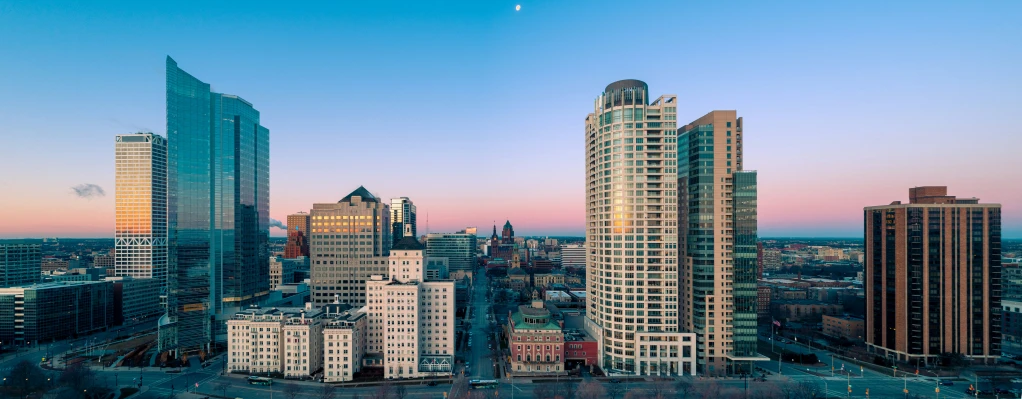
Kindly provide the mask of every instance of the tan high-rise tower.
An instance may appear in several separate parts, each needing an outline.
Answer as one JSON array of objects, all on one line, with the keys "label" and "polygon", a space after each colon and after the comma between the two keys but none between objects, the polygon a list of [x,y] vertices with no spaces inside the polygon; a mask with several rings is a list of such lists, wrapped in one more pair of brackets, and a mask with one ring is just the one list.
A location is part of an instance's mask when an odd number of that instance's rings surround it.
[{"label": "tan high-rise tower", "polygon": [[388,255],[391,247],[389,213],[389,207],[361,186],[336,203],[314,204],[310,214],[311,246],[311,276],[312,303],[318,307],[335,301],[360,306],[366,303],[366,283],[372,275],[388,275]]}]

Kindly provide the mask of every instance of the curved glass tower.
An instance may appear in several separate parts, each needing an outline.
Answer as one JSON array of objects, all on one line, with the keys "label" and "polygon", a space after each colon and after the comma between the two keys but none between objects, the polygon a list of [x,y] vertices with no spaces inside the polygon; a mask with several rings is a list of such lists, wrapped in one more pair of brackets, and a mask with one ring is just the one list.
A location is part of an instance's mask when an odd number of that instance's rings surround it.
[{"label": "curved glass tower", "polygon": [[648,85],[640,80],[623,80],[609,84],[595,102],[593,112],[587,116],[585,136],[586,150],[587,258],[586,262],[588,291],[587,329],[601,344],[600,366],[612,373],[651,375],[694,374],[694,335],[680,332],[678,322],[679,295],[678,288],[677,226],[676,95],[663,95],[650,103]]},{"label": "curved glass tower", "polygon": [[217,322],[217,316],[231,313],[237,308],[256,301],[269,293],[268,231],[269,187],[269,130],[259,124],[260,113],[248,102],[236,96],[212,92],[209,85],[180,69],[175,61],[168,56],[166,68],[168,157],[168,315],[160,324],[160,350],[174,349],[180,352],[208,350],[211,343],[225,337],[224,323]]}]

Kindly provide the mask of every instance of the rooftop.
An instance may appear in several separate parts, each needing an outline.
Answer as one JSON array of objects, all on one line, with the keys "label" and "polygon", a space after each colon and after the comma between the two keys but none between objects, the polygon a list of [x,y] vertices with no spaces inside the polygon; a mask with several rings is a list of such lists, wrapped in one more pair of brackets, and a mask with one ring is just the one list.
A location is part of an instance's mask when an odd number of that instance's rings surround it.
[{"label": "rooftop", "polygon": [[[561,327],[557,322],[547,319],[546,323],[539,324],[535,323],[528,323],[524,321],[524,315],[522,311],[524,308],[528,308],[527,304],[520,307],[518,312],[515,312],[510,316],[515,329],[545,330],[554,331],[561,331]],[[549,315],[549,312],[544,309],[542,310]]]},{"label": "rooftop", "polygon": [[352,197],[356,196],[361,197],[362,202],[379,202],[379,200],[374,196],[363,186],[359,186],[358,188],[337,202],[351,202]]},{"label": "rooftop", "polygon": [[396,243],[395,243],[391,249],[392,251],[397,250],[409,250],[420,251],[424,249],[422,245],[418,240],[411,236],[405,236],[400,240]]}]

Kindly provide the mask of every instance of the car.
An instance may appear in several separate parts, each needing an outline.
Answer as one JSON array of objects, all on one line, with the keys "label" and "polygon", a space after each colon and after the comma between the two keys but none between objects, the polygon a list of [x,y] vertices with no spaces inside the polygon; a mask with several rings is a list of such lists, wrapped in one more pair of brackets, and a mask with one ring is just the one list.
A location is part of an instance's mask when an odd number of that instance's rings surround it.
[{"label": "car", "polygon": [[429,381],[427,385],[433,387],[431,386],[436,386],[437,384],[437,382],[435,381]]},{"label": "car", "polygon": [[954,384],[952,381],[948,380],[939,380],[939,385],[944,386],[953,386]]},{"label": "car", "polygon": [[610,382],[615,384],[623,382],[619,379],[611,379]]}]

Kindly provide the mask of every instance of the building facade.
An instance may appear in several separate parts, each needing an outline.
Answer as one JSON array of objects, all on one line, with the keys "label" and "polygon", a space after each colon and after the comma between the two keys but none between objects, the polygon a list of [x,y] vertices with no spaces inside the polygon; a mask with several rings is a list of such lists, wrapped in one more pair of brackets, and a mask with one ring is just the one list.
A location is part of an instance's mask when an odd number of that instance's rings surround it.
[{"label": "building facade", "polygon": [[542,300],[533,300],[531,305],[520,305],[518,311],[510,314],[508,321],[509,344],[511,355],[511,373],[517,376],[528,375],[563,375],[566,371],[564,366],[566,345],[564,341],[563,326],[558,322],[551,319],[551,312],[546,309]]},{"label": "building facade", "polygon": [[454,334],[456,322],[455,299],[455,285],[453,280],[425,281],[425,266],[424,249],[420,243],[411,236],[406,236],[395,244],[389,258],[389,278],[375,274],[367,284],[368,295],[366,352],[381,360],[385,378],[390,379],[450,375],[453,371],[455,348]]},{"label": "building facade", "polygon": [[228,334],[228,370],[252,373],[279,373],[292,378],[309,376],[322,369],[322,334],[325,312],[318,309],[290,308],[254,308],[241,311],[233,315],[226,323]]},{"label": "building facade", "polygon": [[268,239],[269,223],[269,130],[260,125],[260,113],[248,102],[237,96],[212,92],[210,86],[179,68],[176,62],[168,56],[166,68],[166,90],[168,149],[168,280],[167,319],[160,323],[161,349],[189,352],[210,348],[214,340],[227,340],[222,320],[244,305],[257,302],[269,293]]},{"label": "building facade", "polygon": [[329,320],[324,327],[324,382],[342,382],[351,381],[355,373],[361,371],[363,360],[367,346],[366,334],[367,320],[364,308],[356,311],[346,311]]},{"label": "building facade", "polygon": [[447,258],[448,272],[459,271],[470,271],[474,269],[475,263],[475,252],[476,238],[474,234],[460,233],[431,233],[426,236],[426,256],[429,258]]},{"label": "building facade", "polygon": [[[33,284],[40,281],[42,269],[41,246],[41,240],[14,239],[14,240],[5,239],[0,241],[0,288]],[[66,270],[66,261],[63,266]]]},{"label": "building facade", "polygon": [[570,244],[560,246],[560,255],[562,267],[569,268],[584,269],[586,265],[586,248],[582,245],[574,245]]},{"label": "building facade", "polygon": [[362,186],[335,203],[314,204],[311,213],[311,260],[312,298],[313,306],[320,306],[337,301],[355,306],[366,305],[366,283],[372,275],[385,275],[388,271],[387,257],[392,243],[390,237],[391,228],[389,207]]},{"label": "building facade", "polygon": [[285,246],[284,257],[291,259],[304,256],[309,258],[310,254],[309,242],[310,236],[310,214],[303,212],[287,215],[287,241]]},{"label": "building facade", "polygon": [[390,217],[392,242],[395,244],[408,233],[414,237],[418,237],[416,223],[416,208],[412,201],[407,197],[391,198],[390,209]]},{"label": "building facade", "polygon": [[700,350],[698,365],[700,371],[713,375],[750,372],[751,362],[766,359],[757,353],[757,189],[755,171],[743,171],[743,140],[742,120],[735,111],[713,111],[678,129],[677,152],[680,161],[677,170],[678,192],[679,258],[681,262],[681,306],[680,319],[684,330],[695,333]]},{"label": "building facade", "polygon": [[152,278],[134,278],[130,276],[121,276],[119,277],[107,277],[103,280],[112,282],[115,312],[115,324],[122,325],[131,325],[160,317],[165,312],[159,299],[166,282]]},{"label": "building facade", "polygon": [[270,258],[269,265],[270,269],[270,290],[276,290],[280,286],[286,284],[293,284],[301,281],[296,281],[296,272],[304,268],[308,265],[308,258],[301,257],[291,258],[275,256]]},{"label": "building facade", "polygon": [[866,345],[868,350],[882,356],[906,361],[931,363],[942,353],[958,353],[980,362],[993,363],[1001,354],[1001,208],[999,204],[981,204],[978,199],[948,196],[946,187],[917,187],[910,189],[910,202],[906,204],[896,201],[889,205],[864,208],[865,248]]},{"label": "building facade", "polygon": [[1002,353],[1018,356],[1022,355],[1022,301],[1010,299],[1006,299],[1002,301]]},{"label": "building facade", "polygon": [[[668,374],[695,374],[694,369],[641,367],[645,364],[638,348],[647,344],[641,338],[680,343],[684,337],[693,341],[691,334],[684,332],[679,324],[679,296],[676,135],[677,96],[664,95],[651,102],[647,84],[637,80],[622,80],[609,85],[594,103],[594,111],[585,118],[586,169],[586,231],[588,302],[586,329],[601,345],[600,367],[610,372]],[[689,363],[674,359],[662,359],[677,366]]]},{"label": "building facade", "polygon": [[67,338],[75,338],[103,330],[114,325],[116,319],[112,283],[104,282],[81,282],[45,283],[9,288],[0,288],[0,342],[23,346]]},{"label": "building facade", "polygon": [[[161,136],[150,133],[116,135],[115,140],[116,221],[115,226],[114,265],[111,276],[128,276],[140,279],[153,279],[162,283],[160,295],[166,295],[167,269],[167,141]],[[100,256],[96,256],[95,263],[99,264]]]},{"label": "building facade", "polygon": [[841,337],[852,341],[861,342],[864,338],[864,329],[865,321],[860,318],[848,316],[844,316],[824,315],[822,319],[823,333],[835,337]]}]

